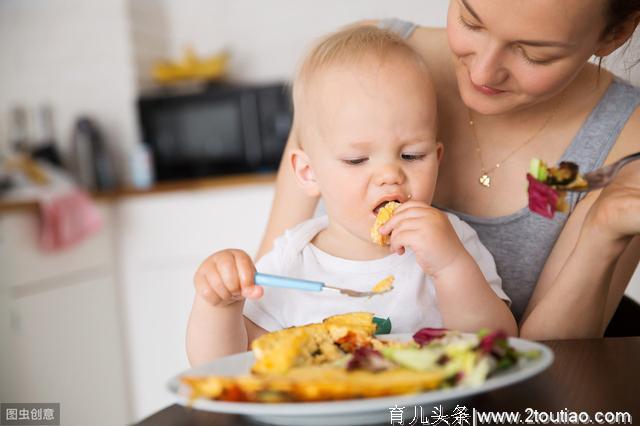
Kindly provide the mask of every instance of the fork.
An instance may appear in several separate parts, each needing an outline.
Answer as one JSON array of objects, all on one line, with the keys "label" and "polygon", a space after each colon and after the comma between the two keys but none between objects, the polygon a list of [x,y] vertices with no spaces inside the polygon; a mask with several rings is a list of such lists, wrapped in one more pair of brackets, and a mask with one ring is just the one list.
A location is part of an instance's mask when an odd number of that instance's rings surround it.
[{"label": "fork", "polygon": [[381,292],[365,291],[357,291],[355,290],[330,286],[322,282],[299,279],[267,274],[256,272],[254,279],[255,284],[262,286],[277,287],[317,292],[324,291],[337,292],[352,297],[369,297],[383,294],[391,290],[391,288]]},{"label": "fork", "polygon": [[607,186],[615,177],[623,166],[635,160],[640,160],[640,152],[637,152],[624,157],[607,166],[601,167],[585,174],[582,177],[587,181],[587,186],[580,188],[566,188],[567,191],[582,192],[586,192]]}]

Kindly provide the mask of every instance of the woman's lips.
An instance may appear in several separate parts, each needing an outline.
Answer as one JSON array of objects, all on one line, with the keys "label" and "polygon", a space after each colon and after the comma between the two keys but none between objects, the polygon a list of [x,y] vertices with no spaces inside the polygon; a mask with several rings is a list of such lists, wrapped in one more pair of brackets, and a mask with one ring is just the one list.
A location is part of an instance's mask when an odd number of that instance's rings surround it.
[{"label": "woman's lips", "polygon": [[505,92],[505,91],[497,89],[487,86],[483,85],[479,86],[471,82],[471,84],[475,90],[483,94],[488,96],[492,96],[500,94]]}]

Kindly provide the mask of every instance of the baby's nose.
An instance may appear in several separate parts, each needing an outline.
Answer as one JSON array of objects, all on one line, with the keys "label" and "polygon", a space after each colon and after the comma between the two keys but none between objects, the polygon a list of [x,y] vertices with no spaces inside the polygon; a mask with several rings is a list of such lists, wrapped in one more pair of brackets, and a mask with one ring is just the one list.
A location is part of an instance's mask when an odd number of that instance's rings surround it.
[{"label": "baby's nose", "polygon": [[379,169],[376,176],[375,183],[378,185],[398,185],[404,183],[405,177],[404,173],[400,167],[394,164],[386,164]]}]

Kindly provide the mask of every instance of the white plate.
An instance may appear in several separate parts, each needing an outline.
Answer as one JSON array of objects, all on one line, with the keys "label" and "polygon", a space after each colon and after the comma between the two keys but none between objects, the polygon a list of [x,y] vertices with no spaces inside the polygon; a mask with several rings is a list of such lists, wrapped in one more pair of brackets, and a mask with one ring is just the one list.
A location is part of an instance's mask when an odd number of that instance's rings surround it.
[{"label": "white plate", "polygon": [[[247,415],[260,422],[282,425],[368,425],[378,423],[390,423],[390,409],[395,406],[406,407],[405,415],[413,419],[414,406],[423,405],[435,406],[440,404],[447,406],[473,395],[504,387],[527,379],[546,369],[553,362],[553,353],[549,348],[541,344],[517,338],[509,338],[509,343],[518,351],[540,350],[541,356],[499,373],[489,378],[482,385],[475,387],[460,387],[431,391],[415,394],[341,401],[301,403],[250,403],[228,402],[199,399],[190,404],[187,397],[188,391],[185,387],[180,385],[180,376],[205,375],[234,376],[248,373],[254,361],[253,352],[247,352],[226,357],[205,365],[190,369],[171,379],[168,384],[169,390],[177,396],[178,403],[209,411]],[[411,340],[411,334],[380,336],[381,337],[402,340]]]}]

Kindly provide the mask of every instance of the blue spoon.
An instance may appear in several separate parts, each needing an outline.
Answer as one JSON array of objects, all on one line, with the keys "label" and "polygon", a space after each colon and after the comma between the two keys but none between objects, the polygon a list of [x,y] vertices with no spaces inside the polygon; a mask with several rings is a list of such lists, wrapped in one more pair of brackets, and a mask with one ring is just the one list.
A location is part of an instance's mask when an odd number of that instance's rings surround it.
[{"label": "blue spoon", "polygon": [[392,288],[379,292],[370,291],[366,292],[330,286],[322,282],[299,279],[261,273],[257,272],[255,275],[254,280],[256,285],[272,287],[276,287],[318,292],[325,291],[338,292],[353,297],[371,297],[371,296],[383,294],[391,290]]}]

